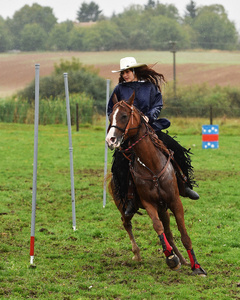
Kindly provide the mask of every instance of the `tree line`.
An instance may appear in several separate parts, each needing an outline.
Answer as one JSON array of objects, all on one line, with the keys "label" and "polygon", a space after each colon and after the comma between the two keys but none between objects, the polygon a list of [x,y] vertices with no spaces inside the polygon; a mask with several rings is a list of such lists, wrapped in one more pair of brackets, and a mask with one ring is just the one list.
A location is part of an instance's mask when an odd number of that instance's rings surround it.
[{"label": "tree line", "polygon": [[178,50],[202,48],[207,49],[235,50],[240,49],[239,36],[234,23],[228,19],[227,13],[224,7],[218,4],[206,6],[197,7],[194,1],[190,1],[185,10],[185,15],[181,17],[178,10],[174,4],[163,4],[158,1],[148,0],[147,5],[131,5],[125,9],[123,13],[115,14],[108,18],[104,16],[98,5],[93,2],[88,3],[84,2],[76,13],[77,23],[69,20],[64,22],[58,23],[51,7],[44,7],[36,3],[31,6],[27,5],[23,6],[20,10],[16,11],[12,18],[3,19],[0,15],[0,52],[6,52],[11,50],[30,51],[105,51],[125,49],[146,50],[150,49],[162,51],[165,50],[171,50],[172,44],[170,41],[174,41]]}]

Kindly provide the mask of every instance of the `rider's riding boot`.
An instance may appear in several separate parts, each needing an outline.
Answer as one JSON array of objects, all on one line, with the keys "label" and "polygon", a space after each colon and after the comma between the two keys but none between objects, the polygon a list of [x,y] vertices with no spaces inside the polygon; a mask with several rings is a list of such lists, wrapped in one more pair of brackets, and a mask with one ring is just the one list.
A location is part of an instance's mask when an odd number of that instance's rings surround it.
[{"label": "rider's riding boot", "polygon": [[191,189],[187,183],[183,181],[181,177],[179,176],[177,176],[178,187],[179,189],[179,194],[183,197],[188,197],[193,200],[198,200],[199,198],[199,197],[198,193],[197,193]]},{"label": "rider's riding boot", "polygon": [[186,184],[185,185],[185,196],[183,197],[188,197],[193,200],[198,200],[199,198],[199,197],[198,193],[194,191]]},{"label": "rider's riding boot", "polygon": [[124,214],[126,215],[124,216],[130,216],[135,215],[133,214],[137,212],[137,210],[134,203],[135,202],[134,199],[135,196],[134,191],[134,186],[132,180],[129,180],[129,184],[127,198],[127,207]]},{"label": "rider's riding boot", "polygon": [[127,207],[125,212],[125,216],[131,216],[135,214],[137,210],[136,209],[134,204],[133,199],[128,199]]}]

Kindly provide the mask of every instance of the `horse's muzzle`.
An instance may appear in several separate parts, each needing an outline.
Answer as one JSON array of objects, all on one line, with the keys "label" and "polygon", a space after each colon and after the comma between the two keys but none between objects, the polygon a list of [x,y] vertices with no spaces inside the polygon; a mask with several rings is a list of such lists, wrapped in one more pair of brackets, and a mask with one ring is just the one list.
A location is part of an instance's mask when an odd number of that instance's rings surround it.
[{"label": "horse's muzzle", "polygon": [[112,150],[116,149],[120,147],[123,139],[123,135],[121,136],[119,136],[115,134],[115,130],[113,130],[111,129],[108,133],[105,140],[106,140],[108,147]]},{"label": "horse's muzzle", "polygon": [[107,135],[106,140],[108,147],[112,150],[120,147],[121,143],[121,141],[114,136],[109,137],[109,135]]}]

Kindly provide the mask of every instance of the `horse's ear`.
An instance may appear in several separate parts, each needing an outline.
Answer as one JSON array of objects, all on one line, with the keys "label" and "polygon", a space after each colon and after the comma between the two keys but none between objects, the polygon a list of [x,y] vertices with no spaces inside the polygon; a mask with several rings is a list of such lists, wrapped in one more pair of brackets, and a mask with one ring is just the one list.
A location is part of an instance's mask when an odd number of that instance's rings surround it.
[{"label": "horse's ear", "polygon": [[114,92],[112,99],[113,105],[115,105],[118,101],[116,94]]},{"label": "horse's ear", "polygon": [[133,94],[131,96],[127,101],[127,103],[131,106],[132,106],[135,98],[135,91],[133,91]]}]

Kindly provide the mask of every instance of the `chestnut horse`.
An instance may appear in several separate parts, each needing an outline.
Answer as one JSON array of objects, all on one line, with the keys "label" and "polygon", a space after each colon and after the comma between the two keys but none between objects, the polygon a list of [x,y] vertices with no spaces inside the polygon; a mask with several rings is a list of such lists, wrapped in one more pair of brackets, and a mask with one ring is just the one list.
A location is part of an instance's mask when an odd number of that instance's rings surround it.
[{"label": "chestnut horse", "polygon": [[[145,122],[144,117],[133,105],[135,93],[129,99],[118,102],[116,96],[113,97],[114,105],[110,120],[109,130],[106,139],[108,146],[111,150],[116,149],[121,151],[121,145],[127,138],[129,141],[129,146],[127,150],[135,154],[130,159],[130,169],[136,189],[137,195],[138,206],[146,210],[153,223],[153,227],[159,237],[166,259],[166,263],[171,269],[176,270],[180,268],[181,264],[188,264],[175,245],[170,227],[170,219],[168,209],[170,209],[175,217],[177,225],[181,235],[181,240],[187,251],[191,263],[192,275],[206,276],[206,273],[198,262],[194,253],[191,240],[187,233],[184,220],[184,212],[182,203],[180,198],[176,175],[172,163],[172,157],[171,153],[156,136],[150,126]],[[115,187],[113,177],[109,186],[116,205],[121,213],[123,225],[129,235],[134,255],[133,260],[141,261],[140,250],[133,236],[131,222],[132,216],[124,216],[125,206],[123,202],[117,199]],[[158,145],[156,147],[156,139]]]}]

